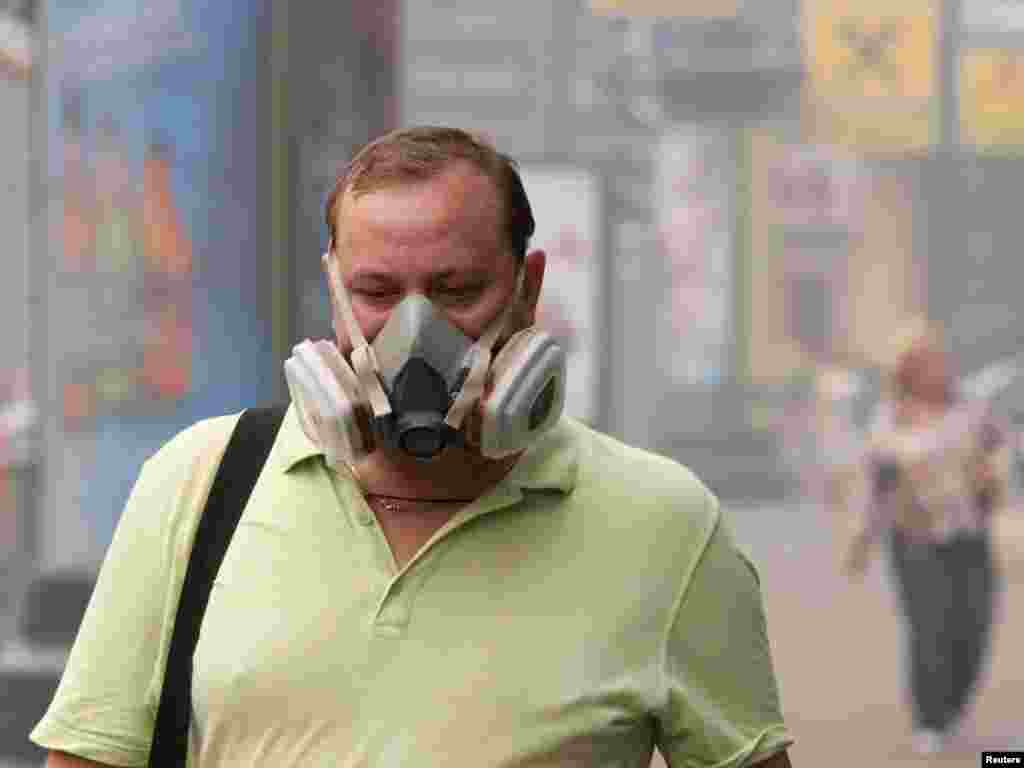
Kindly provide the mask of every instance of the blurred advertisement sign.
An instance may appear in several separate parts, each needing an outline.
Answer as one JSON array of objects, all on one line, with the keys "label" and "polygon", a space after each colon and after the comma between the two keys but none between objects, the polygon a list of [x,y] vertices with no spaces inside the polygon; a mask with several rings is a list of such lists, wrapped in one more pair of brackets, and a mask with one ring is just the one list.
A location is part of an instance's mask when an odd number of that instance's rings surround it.
[{"label": "blurred advertisement sign", "polygon": [[269,7],[265,0],[231,0],[211,6],[194,0],[122,1],[116,3],[48,4],[46,16],[50,40],[44,88],[48,109],[49,274],[46,290],[48,372],[57,410],[47,431],[43,559],[52,565],[94,560],[104,551],[141,463],[173,434],[200,419],[274,397],[270,296],[268,135],[250,128],[264,121],[266,83],[244,74],[264,67]]},{"label": "blurred advertisement sign", "polygon": [[589,0],[589,6],[592,13],[599,15],[614,15],[705,18],[720,18],[737,16],[739,9],[739,0]]},{"label": "blurred advertisement sign", "polygon": [[928,148],[934,140],[937,130],[935,105],[937,96],[936,69],[939,0],[903,0],[899,4],[882,0],[808,0],[804,4],[804,33],[808,75],[806,91],[809,142],[835,144],[872,152],[896,152]]},{"label": "blurred advertisement sign", "polygon": [[725,375],[729,360],[733,290],[732,247],[733,208],[730,190],[735,169],[728,132],[693,125],[677,127],[661,138],[655,149],[655,214],[667,278],[659,324],[654,330],[657,343],[659,367],[678,385],[701,389],[714,389]]},{"label": "blurred advertisement sign", "polygon": [[94,132],[86,129],[84,112],[89,89],[64,87],[62,104],[62,154],[65,187],[63,205],[63,258],[55,295],[62,309],[82,314],[67,336],[74,343],[61,355],[66,431],[91,430],[95,418],[152,412],[157,401],[178,401],[190,391],[192,358],[192,245],[179,194],[174,188],[175,160],[169,141],[146,137],[141,159],[132,156],[136,140],[111,110],[102,115]]},{"label": "blurred advertisement sign", "polygon": [[1024,49],[996,48],[974,48],[965,50],[961,56],[960,104],[961,108],[961,142],[980,151],[995,151],[1021,153],[1024,149]]},{"label": "blurred advertisement sign", "polygon": [[891,330],[904,324],[923,307],[923,283],[912,248],[914,182],[898,171],[875,171],[842,148],[799,144],[767,129],[757,129],[751,137],[750,266],[750,373],[755,382],[780,383],[803,371],[834,364],[861,364],[878,355]]},{"label": "blurred advertisement sign", "polygon": [[547,256],[543,286],[537,313],[537,324],[557,337],[567,347],[566,413],[592,424],[599,418],[599,383],[603,378],[603,355],[606,351],[603,311],[603,260],[599,179],[590,172],[574,168],[524,164],[520,173],[536,220],[536,229],[529,248],[545,250]]}]

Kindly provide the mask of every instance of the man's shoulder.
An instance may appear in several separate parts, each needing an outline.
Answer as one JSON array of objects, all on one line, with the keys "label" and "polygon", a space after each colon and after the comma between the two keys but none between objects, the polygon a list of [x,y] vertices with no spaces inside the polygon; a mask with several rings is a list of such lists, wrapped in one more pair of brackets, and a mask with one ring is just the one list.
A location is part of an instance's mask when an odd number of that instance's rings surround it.
[{"label": "man's shoulder", "polygon": [[576,481],[571,493],[565,499],[562,514],[566,529],[576,532],[580,539],[565,536],[566,546],[576,549],[570,560],[586,571],[586,577],[603,586],[593,599],[618,605],[617,600],[633,601],[636,594],[646,594],[650,611],[669,610],[722,518],[717,499],[692,471],[672,458],[634,446],[570,418],[563,427],[576,449],[577,462]]},{"label": "man's shoulder", "polygon": [[607,433],[598,430],[576,419],[565,418],[566,426],[580,446],[581,463],[591,470],[588,480],[634,486],[640,480],[650,492],[661,492],[704,495],[711,493],[700,479],[686,466],[672,458],[650,450],[631,445]]},{"label": "man's shoulder", "polygon": [[194,464],[199,457],[209,454],[221,455],[241,415],[241,412],[209,417],[197,421],[173,434],[145,463],[150,467],[160,467],[170,470],[175,467],[184,467]]},{"label": "man's shoulder", "polygon": [[718,516],[718,500],[694,472],[673,458],[634,446],[574,419],[566,418],[566,426],[578,446],[579,466],[577,488],[588,497],[606,500],[613,505],[628,502],[626,512],[646,518],[667,516],[679,522],[684,519],[703,528],[713,524]]}]

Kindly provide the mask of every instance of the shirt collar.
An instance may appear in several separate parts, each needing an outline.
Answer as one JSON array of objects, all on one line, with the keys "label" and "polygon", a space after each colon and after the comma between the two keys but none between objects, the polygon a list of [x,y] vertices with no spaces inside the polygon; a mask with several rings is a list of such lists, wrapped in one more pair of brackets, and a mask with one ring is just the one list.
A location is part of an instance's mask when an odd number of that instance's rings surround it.
[{"label": "shirt collar", "polygon": [[299,422],[294,403],[290,403],[287,409],[276,439],[274,452],[277,456],[280,471],[287,472],[303,461],[319,455],[323,455],[323,451],[307,437]]},{"label": "shirt collar", "polygon": [[[571,492],[575,487],[578,470],[578,431],[571,417],[563,416],[560,421],[524,452],[502,483],[530,490],[555,490],[565,493]],[[309,439],[302,428],[292,403],[288,407],[278,435],[276,450],[281,472],[288,472],[303,461],[325,453]]]},{"label": "shirt collar", "polygon": [[556,424],[524,452],[503,481],[508,484],[531,490],[557,490],[567,494],[575,488],[578,471],[578,455],[579,445],[578,432],[571,418],[563,415]]}]

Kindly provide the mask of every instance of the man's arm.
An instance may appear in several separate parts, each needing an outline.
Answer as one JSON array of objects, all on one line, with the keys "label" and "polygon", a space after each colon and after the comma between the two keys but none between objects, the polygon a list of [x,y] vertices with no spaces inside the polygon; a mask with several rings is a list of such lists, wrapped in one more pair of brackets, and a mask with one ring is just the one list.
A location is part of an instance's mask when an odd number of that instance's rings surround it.
[{"label": "man's arm", "polygon": [[46,768],[117,768],[111,765],[93,761],[73,755],[68,753],[50,750],[48,754]]}]

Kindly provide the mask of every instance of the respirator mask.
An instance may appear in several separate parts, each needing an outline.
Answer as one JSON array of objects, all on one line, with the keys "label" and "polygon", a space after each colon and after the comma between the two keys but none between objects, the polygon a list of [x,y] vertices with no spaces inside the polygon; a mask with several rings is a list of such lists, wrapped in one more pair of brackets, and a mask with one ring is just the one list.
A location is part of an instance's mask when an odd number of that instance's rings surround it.
[{"label": "respirator mask", "polygon": [[357,323],[336,263],[329,249],[323,258],[331,289],[335,323],[342,322],[354,347],[348,361],[331,340],[302,341],[284,365],[285,377],[301,424],[309,439],[324,450],[328,464],[355,463],[383,444],[424,462],[439,456],[450,445],[468,445],[489,458],[501,458],[523,450],[558,421],[565,404],[566,353],[550,334],[532,327],[511,335],[492,360],[492,347],[503,332],[522,291],[523,267],[519,268],[511,301],[476,341],[452,324],[424,295],[410,294],[397,304],[370,345]]}]

